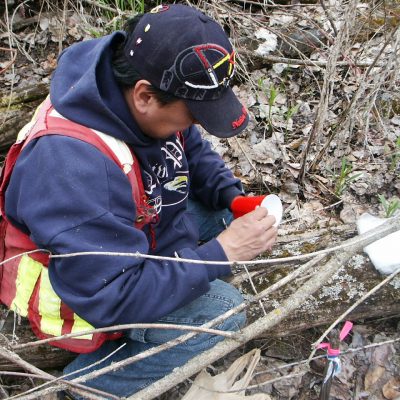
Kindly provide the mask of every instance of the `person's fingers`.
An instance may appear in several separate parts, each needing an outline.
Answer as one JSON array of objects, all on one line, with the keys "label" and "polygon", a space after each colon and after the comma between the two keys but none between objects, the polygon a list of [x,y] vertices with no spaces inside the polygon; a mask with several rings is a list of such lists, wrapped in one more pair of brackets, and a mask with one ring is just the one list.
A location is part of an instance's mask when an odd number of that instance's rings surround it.
[{"label": "person's fingers", "polygon": [[245,214],[251,218],[255,218],[258,221],[262,220],[264,218],[268,215],[268,210],[264,207],[257,206],[255,210],[247,214]]},{"label": "person's fingers", "polygon": [[265,224],[267,230],[271,228],[276,221],[276,219],[274,215],[267,215],[264,219],[263,221]]}]

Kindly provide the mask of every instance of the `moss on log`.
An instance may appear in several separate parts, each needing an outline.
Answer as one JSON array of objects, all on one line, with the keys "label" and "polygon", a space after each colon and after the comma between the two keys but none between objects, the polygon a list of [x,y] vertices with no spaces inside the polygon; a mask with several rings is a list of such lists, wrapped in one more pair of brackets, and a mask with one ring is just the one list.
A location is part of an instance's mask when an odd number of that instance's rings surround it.
[{"label": "moss on log", "polygon": [[4,90],[0,92],[0,113],[1,117],[0,124],[0,152],[5,153],[15,140],[19,131],[31,118],[35,110],[48,94],[49,86],[43,83],[23,88],[16,88],[10,95],[10,90]]}]

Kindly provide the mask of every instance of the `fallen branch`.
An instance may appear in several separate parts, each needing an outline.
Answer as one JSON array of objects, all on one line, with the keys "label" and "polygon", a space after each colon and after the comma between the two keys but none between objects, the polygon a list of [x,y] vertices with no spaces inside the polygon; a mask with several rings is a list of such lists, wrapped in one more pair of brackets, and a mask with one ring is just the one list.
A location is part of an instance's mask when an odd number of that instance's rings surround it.
[{"label": "fallen branch", "polygon": [[[29,363],[20,358],[17,354],[1,346],[0,347],[0,356],[18,365],[23,369],[33,373],[33,374],[41,376],[45,379],[49,379],[53,380],[56,379],[54,376],[43,371]],[[99,397],[95,395],[91,395],[90,392],[91,388],[71,382],[65,381],[62,386],[56,388],[52,388],[53,392],[58,391],[64,389],[68,387],[78,394],[82,395],[91,400],[102,400],[104,397]]]},{"label": "fallen branch", "polygon": [[[241,55],[245,55],[251,58],[269,63],[279,63],[291,65],[298,65],[316,67],[327,67],[329,61],[324,61],[297,59],[268,55],[263,56],[259,55],[252,51],[241,49],[240,52]],[[372,67],[370,66],[374,64],[371,62],[353,61],[337,61],[335,66],[352,66],[356,67],[365,68]],[[380,63],[373,66],[384,66]]]},{"label": "fallen branch", "polygon": [[311,147],[319,138],[323,131],[326,120],[328,116],[328,109],[334,86],[337,83],[335,78],[339,55],[344,52],[344,48],[348,43],[349,35],[351,27],[353,26],[356,14],[356,1],[352,0],[348,4],[345,14],[344,21],[341,27],[340,31],[330,52],[326,70],[324,76],[324,81],[322,86],[320,99],[313,125],[304,150],[301,157],[301,164],[299,176],[301,183],[304,183],[305,176],[308,171],[308,165],[307,165],[309,154]]},{"label": "fallen branch", "polygon": [[0,51],[4,51],[12,53],[11,54],[11,60],[0,70],[0,74],[5,72],[15,61],[16,60],[17,52],[15,49],[9,48],[0,47]]},{"label": "fallen branch", "polygon": [[138,323],[132,324],[117,325],[110,327],[99,328],[85,331],[72,333],[54,337],[21,344],[11,345],[12,350],[18,350],[23,348],[36,346],[69,338],[83,336],[89,334],[114,331],[120,331],[130,329],[157,329],[166,330],[170,329],[186,331],[191,331],[201,333],[207,333],[232,338],[236,336],[236,332],[225,331],[212,329],[186,325],[169,324],[147,323]]}]

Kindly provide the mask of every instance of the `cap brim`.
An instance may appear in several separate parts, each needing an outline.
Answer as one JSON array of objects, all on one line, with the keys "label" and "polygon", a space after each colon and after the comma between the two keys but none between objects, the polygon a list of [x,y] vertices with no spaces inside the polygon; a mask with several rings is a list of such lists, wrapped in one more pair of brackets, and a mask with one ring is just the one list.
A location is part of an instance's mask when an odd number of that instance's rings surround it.
[{"label": "cap brim", "polygon": [[195,100],[183,99],[187,105],[192,115],[204,129],[213,135],[223,138],[228,138],[237,135],[245,129],[248,123],[249,119],[248,111],[246,109],[237,98],[231,88],[227,88],[223,95],[219,99],[213,100]]}]

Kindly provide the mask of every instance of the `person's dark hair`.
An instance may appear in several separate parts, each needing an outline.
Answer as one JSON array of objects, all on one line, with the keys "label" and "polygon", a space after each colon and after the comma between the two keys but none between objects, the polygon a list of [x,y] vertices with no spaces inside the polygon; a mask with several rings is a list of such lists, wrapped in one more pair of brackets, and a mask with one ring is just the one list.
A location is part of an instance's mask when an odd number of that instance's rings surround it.
[{"label": "person's dark hair", "polygon": [[[133,33],[136,26],[143,14],[137,14],[136,16],[127,20],[124,26],[124,29],[127,34],[126,40],[118,44],[114,51],[112,62],[112,69],[117,83],[123,88],[133,88],[139,80],[144,79],[129,63],[124,53],[124,48],[125,44]],[[149,91],[154,94],[158,102],[164,105],[177,101],[179,98],[152,85],[149,85]]]}]

